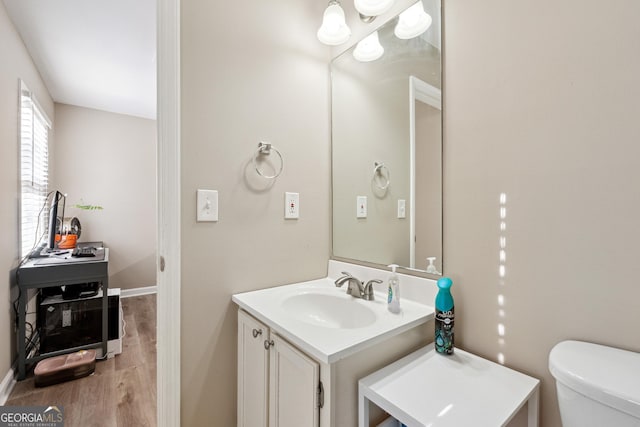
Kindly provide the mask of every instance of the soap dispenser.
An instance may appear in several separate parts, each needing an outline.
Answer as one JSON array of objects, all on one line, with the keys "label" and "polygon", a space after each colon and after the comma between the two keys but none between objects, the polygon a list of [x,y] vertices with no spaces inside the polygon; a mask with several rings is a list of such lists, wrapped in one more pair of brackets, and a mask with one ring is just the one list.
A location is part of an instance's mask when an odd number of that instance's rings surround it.
[{"label": "soap dispenser", "polygon": [[434,264],[436,257],[428,257],[427,260],[429,263],[429,265],[427,267],[426,272],[432,274],[440,274],[437,270],[435,265]]},{"label": "soap dispenser", "polygon": [[388,266],[392,269],[392,273],[388,283],[388,310],[393,313],[400,313],[399,287],[399,279],[396,273],[396,269],[399,265],[393,264]]}]

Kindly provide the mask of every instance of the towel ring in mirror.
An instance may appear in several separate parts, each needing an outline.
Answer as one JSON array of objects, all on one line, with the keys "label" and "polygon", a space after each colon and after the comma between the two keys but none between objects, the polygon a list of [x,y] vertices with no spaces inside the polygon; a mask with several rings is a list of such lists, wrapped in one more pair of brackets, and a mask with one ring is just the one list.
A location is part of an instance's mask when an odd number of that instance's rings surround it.
[{"label": "towel ring in mirror", "polygon": [[[384,163],[380,162],[374,162],[373,179],[374,184],[377,188],[381,190],[385,190],[389,187],[390,183],[390,172],[388,168]],[[376,178],[377,174],[384,178],[384,182],[381,186]]]}]

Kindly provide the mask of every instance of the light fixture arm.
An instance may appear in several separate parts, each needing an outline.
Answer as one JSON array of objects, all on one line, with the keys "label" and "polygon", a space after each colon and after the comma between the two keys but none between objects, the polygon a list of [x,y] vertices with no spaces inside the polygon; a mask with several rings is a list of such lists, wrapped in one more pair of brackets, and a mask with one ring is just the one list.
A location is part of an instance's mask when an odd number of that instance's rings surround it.
[{"label": "light fixture arm", "polygon": [[370,16],[364,15],[361,13],[359,13],[359,17],[362,23],[368,23],[366,24],[373,22],[376,18],[376,16]]}]

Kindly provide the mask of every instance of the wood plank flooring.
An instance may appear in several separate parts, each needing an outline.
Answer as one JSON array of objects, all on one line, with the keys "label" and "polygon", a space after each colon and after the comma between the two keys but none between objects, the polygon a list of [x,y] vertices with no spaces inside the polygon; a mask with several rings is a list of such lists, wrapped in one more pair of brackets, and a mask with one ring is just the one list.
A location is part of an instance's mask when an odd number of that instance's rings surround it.
[{"label": "wood plank flooring", "polygon": [[105,427],[156,426],[156,295],[151,295],[121,299],[126,324],[123,342],[123,352],[110,359],[97,362],[95,373],[87,377],[42,388],[35,388],[32,374],[25,380],[17,383],[6,404],[8,406],[41,405],[58,405],[64,407],[65,427]]}]

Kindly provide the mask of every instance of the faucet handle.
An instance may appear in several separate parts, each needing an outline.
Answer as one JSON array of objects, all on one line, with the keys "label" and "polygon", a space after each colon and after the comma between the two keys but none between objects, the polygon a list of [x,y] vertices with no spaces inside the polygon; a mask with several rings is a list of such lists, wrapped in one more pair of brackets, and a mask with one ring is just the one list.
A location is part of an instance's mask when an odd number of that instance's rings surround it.
[{"label": "faucet handle", "polygon": [[368,300],[374,300],[373,285],[375,283],[379,284],[384,282],[382,280],[374,279],[372,279],[367,282],[364,287],[363,294],[363,299]]},{"label": "faucet handle", "polygon": [[347,280],[351,279],[354,277],[349,273],[344,271],[340,273],[344,276],[342,276],[335,280],[334,283],[336,287],[341,287],[343,283]]}]

